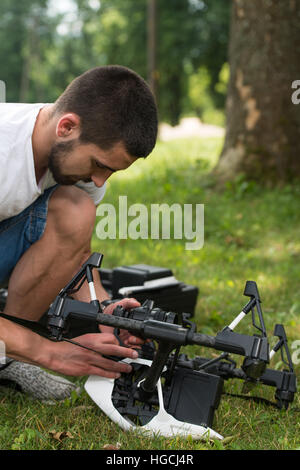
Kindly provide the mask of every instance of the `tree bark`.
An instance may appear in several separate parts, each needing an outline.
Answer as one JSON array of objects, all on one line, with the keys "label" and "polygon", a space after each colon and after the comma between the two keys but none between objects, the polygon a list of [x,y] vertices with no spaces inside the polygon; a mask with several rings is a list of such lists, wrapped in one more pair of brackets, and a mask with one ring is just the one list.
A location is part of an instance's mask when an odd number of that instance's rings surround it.
[{"label": "tree bark", "polygon": [[293,102],[292,98],[294,91],[292,85],[296,79],[300,80],[300,0],[233,0],[229,51],[230,75],[226,107],[226,133],[224,145],[215,173],[220,182],[232,180],[240,173],[244,173],[247,178],[274,183],[289,181],[300,177],[300,106]]},{"label": "tree bark", "polygon": [[156,96],[157,88],[157,72],[156,68],[157,50],[157,7],[156,0],[148,0],[147,25],[147,50],[148,72],[148,82],[151,89],[155,97]]},{"label": "tree bark", "polygon": [[22,70],[20,87],[19,102],[23,103],[27,102],[29,93],[31,68],[36,50],[39,45],[39,40],[38,36],[36,32],[38,25],[38,16],[33,15],[29,26],[27,32],[27,42],[26,46],[24,50],[24,58]]}]

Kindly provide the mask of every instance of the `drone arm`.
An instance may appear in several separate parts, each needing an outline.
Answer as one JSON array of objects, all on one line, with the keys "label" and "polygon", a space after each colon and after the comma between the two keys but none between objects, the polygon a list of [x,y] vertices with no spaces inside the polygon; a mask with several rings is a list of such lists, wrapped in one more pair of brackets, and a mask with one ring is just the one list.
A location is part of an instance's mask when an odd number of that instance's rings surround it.
[{"label": "drone arm", "polygon": [[229,327],[225,327],[221,332],[216,335],[215,340],[215,344],[214,348],[218,350],[229,352],[248,357],[258,359],[267,363],[269,362],[269,348],[267,338],[263,337],[253,336],[238,334],[232,331]]},{"label": "drone arm", "polygon": [[59,341],[62,339],[64,333],[68,326],[69,321],[73,318],[89,321],[95,321],[99,310],[97,305],[76,300],[66,296],[62,297],[58,296],[51,306],[48,312],[48,327],[50,334],[50,338]]},{"label": "drone arm", "polygon": [[[186,328],[180,325],[151,319],[141,320],[119,316],[114,313],[121,311],[117,308],[112,315],[101,313],[96,305],[92,303],[81,302],[68,297],[62,297],[58,296],[49,311],[49,318],[48,323],[52,336],[61,339],[63,330],[65,325],[70,318],[78,318],[88,320],[92,320],[100,324],[129,331],[133,334],[144,339],[151,339],[171,345],[174,347],[194,344],[261,360],[267,363],[269,359],[268,356],[268,346],[267,339],[254,336],[250,336],[238,334],[232,331],[227,327],[219,333],[215,337],[199,333],[195,333],[194,329]],[[141,311],[137,309],[139,316]],[[135,309],[132,310],[134,316]]]},{"label": "drone arm", "polygon": [[291,403],[297,390],[296,377],[294,373],[285,370],[281,371],[277,370],[267,369],[260,379],[260,382],[266,385],[271,386],[276,388],[275,398],[277,399],[277,406],[280,408],[284,407],[287,408],[289,403]]}]

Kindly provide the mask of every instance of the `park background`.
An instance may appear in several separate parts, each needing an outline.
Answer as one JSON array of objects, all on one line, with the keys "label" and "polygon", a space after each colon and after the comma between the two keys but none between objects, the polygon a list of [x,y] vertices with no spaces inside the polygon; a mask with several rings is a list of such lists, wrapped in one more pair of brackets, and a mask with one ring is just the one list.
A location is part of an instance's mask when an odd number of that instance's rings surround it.
[{"label": "park background", "polygon": [[[215,334],[237,314],[245,303],[243,291],[246,280],[256,280],[263,302],[262,306],[268,333],[272,336],[275,323],[284,323],[298,374],[299,369],[300,309],[299,269],[300,253],[299,227],[300,177],[300,94],[296,92],[300,84],[300,0],[294,0],[118,0],[21,0],[2,0],[0,4],[0,79],[6,83],[6,101],[11,102],[53,102],[73,78],[91,67],[116,63],[132,68],[145,78],[155,93],[159,110],[160,130],[158,142],[151,156],[109,180],[105,201],[118,207],[118,195],[127,195],[129,204],[205,204],[204,247],[200,250],[185,250],[185,240],[100,240],[94,233],[92,249],[104,253],[104,268],[141,263],[171,268],[177,279],[200,288],[194,319],[202,333]],[[52,406],[34,402],[19,394],[0,391],[0,449],[102,449],[107,447],[128,449],[299,449],[299,396],[288,411],[279,411],[264,404],[224,396],[215,417],[214,428],[228,439],[223,442],[196,442],[180,439],[144,438],[122,431],[107,419],[85,394]],[[273,400],[273,391],[257,388],[252,393]],[[226,384],[225,392],[240,393],[240,384]],[[239,332],[250,333],[251,319],[242,323]],[[281,358],[276,356],[271,365],[275,368],[282,366]],[[189,349],[191,355],[208,351]]]}]

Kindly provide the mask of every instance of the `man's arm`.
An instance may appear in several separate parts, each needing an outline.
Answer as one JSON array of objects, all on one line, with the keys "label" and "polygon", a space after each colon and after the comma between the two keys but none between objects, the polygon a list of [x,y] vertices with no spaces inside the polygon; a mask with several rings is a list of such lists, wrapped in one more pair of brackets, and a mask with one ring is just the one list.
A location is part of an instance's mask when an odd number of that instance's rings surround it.
[{"label": "man's arm", "polygon": [[133,358],[137,358],[137,352],[130,348],[119,346],[118,340],[112,335],[107,333],[99,334],[87,334],[74,339],[79,343],[98,352],[94,352],[66,342],[54,342],[42,337],[28,329],[14,323],[4,318],[0,318],[0,339],[4,342],[6,349],[6,355],[10,358],[36,365],[67,375],[77,376],[92,375],[97,375],[112,378],[118,377],[121,372],[130,372],[131,368],[129,365],[107,359],[102,355]]}]

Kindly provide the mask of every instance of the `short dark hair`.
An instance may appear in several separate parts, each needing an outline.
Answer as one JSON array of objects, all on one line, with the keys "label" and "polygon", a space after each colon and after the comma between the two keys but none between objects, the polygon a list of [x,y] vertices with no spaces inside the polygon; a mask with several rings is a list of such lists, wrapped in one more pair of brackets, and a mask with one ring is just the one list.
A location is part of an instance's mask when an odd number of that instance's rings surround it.
[{"label": "short dark hair", "polygon": [[107,150],[120,141],[124,143],[127,152],[134,157],[146,157],[154,148],[157,136],[158,120],[155,99],[147,83],[135,72],[125,67],[117,65],[109,65],[91,69],[74,79],[55,103],[54,113],[72,112],[77,114],[81,121],[81,129],[80,142],[97,144],[102,149]]}]

